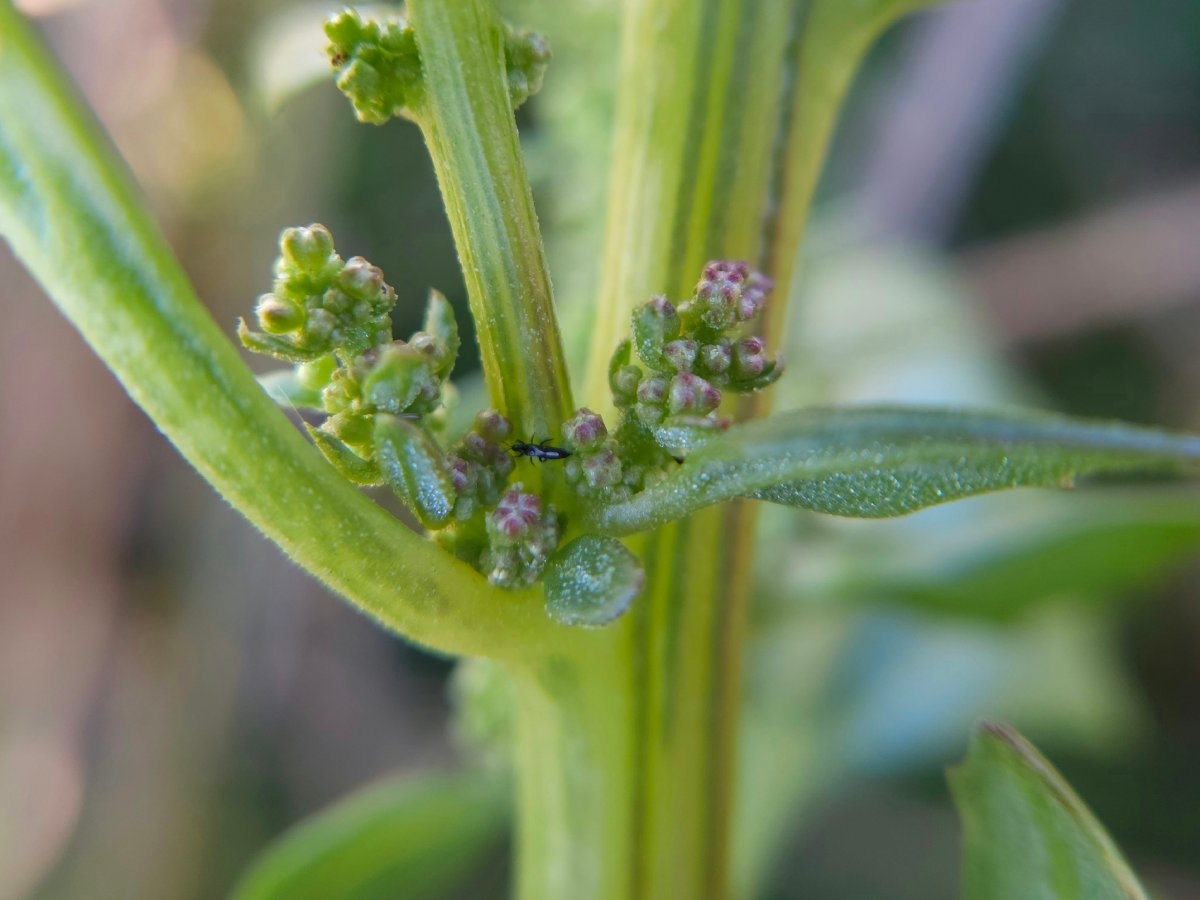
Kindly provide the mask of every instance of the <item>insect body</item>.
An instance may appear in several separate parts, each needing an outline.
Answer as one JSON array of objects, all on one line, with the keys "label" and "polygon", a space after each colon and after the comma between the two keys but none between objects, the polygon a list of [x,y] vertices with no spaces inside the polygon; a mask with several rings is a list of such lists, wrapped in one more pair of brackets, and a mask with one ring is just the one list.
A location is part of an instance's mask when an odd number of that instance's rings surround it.
[{"label": "insect body", "polygon": [[549,446],[549,437],[540,443],[519,441],[514,442],[508,449],[514,454],[543,462],[550,460],[560,460],[571,456],[572,452],[564,448]]}]

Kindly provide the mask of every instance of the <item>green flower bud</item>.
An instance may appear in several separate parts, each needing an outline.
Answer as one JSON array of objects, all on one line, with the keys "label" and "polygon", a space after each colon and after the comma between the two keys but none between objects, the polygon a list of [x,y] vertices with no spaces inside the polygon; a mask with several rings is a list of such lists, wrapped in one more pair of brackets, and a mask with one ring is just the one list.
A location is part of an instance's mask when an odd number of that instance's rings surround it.
[{"label": "green flower bud", "polygon": [[255,310],[260,327],[268,334],[281,335],[296,331],[304,325],[305,315],[299,305],[290,300],[278,298],[273,294],[264,294],[260,298]]},{"label": "green flower bud", "polygon": [[335,252],[332,235],[325,226],[315,223],[307,227],[291,228],[285,229],[280,238],[281,255],[291,270],[315,276],[323,276],[329,267],[340,262]]},{"label": "green flower bud", "polygon": [[505,44],[504,48],[510,100],[514,109],[519,107],[531,96],[539,91],[551,56],[549,47],[544,37],[536,33],[525,31],[516,31],[506,23],[504,27],[505,35]]},{"label": "green flower bud", "polygon": [[350,100],[359,120],[373,124],[383,124],[394,116],[411,117],[422,96],[421,68],[415,38],[411,29],[402,21],[385,22],[365,21],[354,10],[347,10],[331,19],[324,28],[330,43],[327,51],[336,75],[337,88]]},{"label": "green flower bud", "polygon": [[679,314],[665,296],[658,296],[636,309],[633,314],[633,327],[634,343],[638,356],[646,366],[655,371],[664,373],[673,371],[673,367],[663,354],[664,346],[679,337],[681,325]]}]

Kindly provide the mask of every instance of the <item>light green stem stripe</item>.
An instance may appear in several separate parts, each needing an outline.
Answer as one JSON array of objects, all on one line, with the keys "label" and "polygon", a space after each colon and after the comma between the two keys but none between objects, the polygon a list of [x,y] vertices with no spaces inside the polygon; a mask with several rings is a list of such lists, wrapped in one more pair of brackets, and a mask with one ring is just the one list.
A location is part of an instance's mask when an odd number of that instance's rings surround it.
[{"label": "light green stem stripe", "polygon": [[793,4],[760,0],[659,0],[655,3],[629,0],[624,27],[613,170],[609,192],[610,206],[597,316],[586,383],[586,401],[596,409],[608,409],[607,365],[614,346],[627,335],[632,308],[658,293],[686,300],[706,261],[713,258],[759,259],[785,60],[784,50],[793,28]]},{"label": "light green stem stripe", "polygon": [[[540,900],[553,894],[535,889],[546,877],[538,866],[580,874],[569,896],[583,900],[654,900],[677,897],[712,900],[726,896],[732,765],[738,703],[741,633],[749,569],[731,557],[723,512],[717,509],[630,541],[646,568],[648,585],[633,610],[615,629],[606,663],[580,675],[600,683],[629,683],[633,694],[625,707],[608,709],[608,721],[558,712],[555,721],[578,723],[575,757],[601,740],[619,751],[607,765],[591,771],[571,763],[559,781],[568,786],[602,780],[615,786],[598,807],[581,812],[570,804],[600,797],[575,790],[569,797],[548,789],[541,770],[522,765],[522,777],[537,784],[522,791],[521,828],[568,835],[576,822],[603,819],[621,830],[594,832],[607,843],[590,851],[627,867],[624,878],[593,893],[586,861],[562,857],[552,862],[521,853],[521,900]],[[611,204],[587,398],[592,408],[606,408],[606,364],[616,342],[627,334],[631,309],[657,292],[686,298],[706,261],[717,257],[756,260],[760,257],[788,43],[793,24],[793,5],[764,0],[628,0],[625,25]],[[525,717],[522,745],[537,745],[539,720]],[[627,802],[626,816],[614,815],[613,804]],[[579,850],[579,841],[559,845],[562,852]]]},{"label": "light green stem stripe", "polygon": [[409,0],[408,9],[422,59],[425,94],[417,117],[429,148],[462,265],[481,352],[485,379],[493,402],[511,418],[520,436],[554,436],[573,410],[569,380],[555,313],[547,264],[507,89],[502,32],[488,0]]},{"label": "light green stem stripe", "polygon": [[190,463],[234,506],[298,563],[382,624],[412,640],[446,652],[499,656],[519,655],[527,640],[536,640],[547,628],[538,596],[493,590],[482,577],[400,525],[341,478],[297,432],[263,392],[229,340],[232,329],[219,329],[197,299],[113,150],[25,22],[7,0],[0,0],[0,233],[137,402]]}]

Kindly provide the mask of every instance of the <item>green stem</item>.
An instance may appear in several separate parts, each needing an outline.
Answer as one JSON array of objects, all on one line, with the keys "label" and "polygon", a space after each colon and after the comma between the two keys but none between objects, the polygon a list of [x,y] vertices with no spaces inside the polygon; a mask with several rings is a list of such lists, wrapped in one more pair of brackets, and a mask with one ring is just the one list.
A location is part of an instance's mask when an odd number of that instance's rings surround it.
[{"label": "green stem", "polygon": [[218,327],[196,297],[113,150],[22,17],[4,0],[0,0],[0,230],[15,252],[157,426],[215,489],[299,564],[391,630],[444,652],[515,658],[550,632],[536,591],[515,595],[492,588],[482,577],[405,528],[337,474],[301,436],[266,395],[229,340],[231,330]]},{"label": "green stem", "polygon": [[422,60],[424,96],[416,115],[429,148],[460,257],[481,351],[484,374],[493,403],[511,418],[520,436],[557,436],[561,424],[574,410],[554,308],[549,274],[507,88],[502,32],[489,0],[409,0],[408,9]]},{"label": "green stem", "polygon": [[738,258],[757,262],[761,254],[763,217],[771,179],[771,159],[786,61],[785,52],[796,14],[791,4],[768,0],[655,0],[629,5],[624,27],[609,211],[602,278],[587,381],[587,400],[599,409],[607,405],[607,363],[615,345],[628,334],[631,310],[654,294],[665,293],[673,299],[686,299],[709,258]]},{"label": "green stem", "polygon": [[634,704],[638,695],[629,664],[629,628],[624,624],[592,634],[521,666],[515,673],[518,691],[518,800],[517,889],[522,900],[593,900],[634,897],[636,834],[632,826],[635,804],[632,744]]},{"label": "green stem", "polygon": [[[725,895],[742,635],[749,567],[729,552],[724,511],[713,509],[630,542],[647,570],[647,587],[628,617],[613,629],[608,664],[581,672],[579,678],[631,686],[628,702],[577,717],[546,691],[536,695],[541,717],[524,716],[522,746],[540,746],[538,729],[572,721],[578,726],[564,776],[548,784],[542,776],[549,764],[522,758],[521,777],[535,784],[521,793],[521,832],[572,834],[572,822],[602,820],[612,825],[593,837],[605,843],[565,842],[520,854],[520,896],[525,900],[565,895],[546,888],[544,870],[577,874],[581,885],[589,863],[570,854],[591,852],[620,870],[593,891],[568,890],[578,898],[719,898]],[[630,6],[624,29],[616,144],[604,268],[588,381],[588,405],[605,407],[608,355],[628,330],[632,308],[657,292],[684,299],[708,258],[760,259],[788,41],[796,23],[792,6],[770,0],[653,0]],[[617,754],[589,770],[575,760],[602,756],[585,750],[594,742]],[[603,795],[569,790],[591,778],[611,786]]]},{"label": "green stem", "polygon": [[631,541],[632,549],[644,560],[650,578],[635,608],[620,622],[600,632],[582,633],[515,666],[519,702],[518,895],[523,900],[648,900],[652,898],[714,898],[722,896],[728,862],[728,823],[737,703],[730,700],[727,662],[736,661],[741,630],[728,630],[741,605],[712,602],[713,585],[725,585],[732,579],[718,553],[696,560],[688,549],[696,545],[716,546],[725,513],[717,509]]}]

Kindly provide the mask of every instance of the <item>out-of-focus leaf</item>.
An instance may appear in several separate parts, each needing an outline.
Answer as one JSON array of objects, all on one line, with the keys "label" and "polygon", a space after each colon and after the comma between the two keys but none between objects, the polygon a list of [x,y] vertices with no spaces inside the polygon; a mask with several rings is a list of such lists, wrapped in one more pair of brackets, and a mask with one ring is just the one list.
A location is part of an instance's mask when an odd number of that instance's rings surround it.
[{"label": "out-of-focus leaf", "polygon": [[911,560],[871,561],[848,574],[847,582],[837,588],[838,593],[858,596],[885,603],[894,601],[947,614],[1002,618],[1012,618],[1047,600],[1069,597],[1092,600],[1120,595],[1162,580],[1171,570],[1200,549],[1200,498],[1189,492],[1170,496],[1116,491],[1097,495],[1071,497],[1051,511],[1037,507],[1030,516],[1011,509],[997,529],[982,521],[968,548],[949,534],[946,541],[938,542],[938,559],[923,558],[914,565]]},{"label": "out-of-focus leaf", "polygon": [[1124,752],[1145,735],[1148,722],[1127,671],[1111,651],[1115,638],[1112,618],[1090,608],[1055,606],[1001,630],[988,623],[933,619],[905,613],[867,613],[835,606],[793,608],[789,616],[757,624],[747,662],[747,703],[739,752],[738,812],[735,818],[734,897],[760,897],[762,880],[812,811],[848,778],[875,778],[946,762],[984,709],[1053,738],[1056,744],[1102,755]]},{"label": "out-of-focus leaf", "polygon": [[1089,810],[1044,757],[1010,727],[984,723],[973,737],[966,761],[948,774],[965,833],[962,900],[1148,900],[1144,891],[1112,840]]},{"label": "out-of-focus leaf", "polygon": [[468,874],[484,853],[495,844],[504,827],[508,805],[507,785],[492,774],[465,773],[415,779],[394,779],[369,788],[312,817],[283,836],[260,857],[232,894],[232,900],[377,900],[389,897],[423,900],[440,897]]},{"label": "out-of-focus leaf", "polygon": [[952,500],[1018,486],[1069,486],[1076,476],[1107,472],[1195,470],[1200,459],[1200,438],[1118,423],[1088,421],[1034,411],[979,412],[891,407],[797,410],[743,425],[711,440],[661,482],[630,499],[594,511],[593,526],[609,534],[627,534],[663,524],[709,505],[740,497],[751,497],[841,516],[871,518],[899,516]]}]

